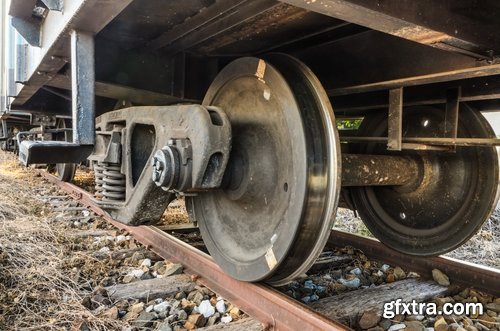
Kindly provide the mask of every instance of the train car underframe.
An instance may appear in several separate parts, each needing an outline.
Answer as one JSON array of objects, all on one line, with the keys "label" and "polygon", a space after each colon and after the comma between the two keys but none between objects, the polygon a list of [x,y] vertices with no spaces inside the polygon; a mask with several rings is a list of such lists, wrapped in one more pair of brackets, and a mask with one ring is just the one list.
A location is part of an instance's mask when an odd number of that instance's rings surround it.
[{"label": "train car underframe", "polygon": [[[63,137],[57,141],[24,140],[19,147],[19,158],[26,164],[58,164],[60,174],[70,180],[76,164],[88,160],[96,172],[96,201],[118,221],[132,225],[157,223],[170,202],[180,195],[184,196],[191,220],[198,224],[209,253],[226,272],[237,279],[285,284],[308,270],[323,249],[334,222],[338,201],[357,211],[371,232],[386,245],[412,255],[438,255],[460,246],[477,231],[495,208],[498,197],[498,146],[500,142],[481,112],[499,110],[500,80],[498,21],[499,4],[488,0],[472,11],[467,1],[441,1],[439,6],[427,1],[317,0],[252,1],[206,0],[170,1],[108,0],[38,1],[12,0],[10,11],[13,25],[35,51],[25,54],[26,79],[17,82],[17,91],[10,104],[11,111],[34,112],[73,117],[70,131],[64,121],[55,129]],[[336,119],[363,118],[357,130],[337,130]]]}]

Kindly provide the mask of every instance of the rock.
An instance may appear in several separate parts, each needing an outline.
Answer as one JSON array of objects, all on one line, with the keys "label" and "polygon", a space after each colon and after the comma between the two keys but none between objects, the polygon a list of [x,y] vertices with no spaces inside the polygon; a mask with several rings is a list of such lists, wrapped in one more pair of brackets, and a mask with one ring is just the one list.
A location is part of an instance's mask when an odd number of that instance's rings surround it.
[{"label": "rock", "polygon": [[153,320],[156,319],[156,315],[154,313],[143,311],[135,321],[130,322],[131,326],[133,326],[137,328],[144,328],[149,327],[153,324]]},{"label": "rock", "polygon": [[137,278],[141,278],[144,274],[144,271],[140,269],[136,269],[129,272],[129,275],[131,275]]},{"label": "rock", "polygon": [[418,273],[414,272],[410,272],[408,273],[406,278],[420,278],[420,275]]},{"label": "rock", "polygon": [[118,319],[118,309],[115,305],[115,307],[112,307],[109,309],[104,313],[104,317],[106,317],[110,319]]},{"label": "rock", "polygon": [[145,304],[142,302],[138,302],[140,303],[133,304],[133,305],[129,307],[128,312],[133,313],[139,313],[143,311],[144,309]]},{"label": "rock", "polygon": [[391,320],[387,319],[384,319],[380,321],[379,324],[384,330],[388,330],[392,324]]},{"label": "rock", "polygon": [[348,288],[357,288],[359,287],[361,283],[359,278],[356,277],[350,280],[346,280],[342,278],[339,279],[339,282],[343,285]]},{"label": "rock", "polygon": [[357,267],[353,269],[349,272],[351,273],[358,276],[362,274],[362,272],[360,268]]},{"label": "rock", "polygon": [[465,325],[465,330],[470,331],[478,331],[478,330],[475,326],[471,325],[467,325],[466,327]]},{"label": "rock", "polygon": [[187,295],[187,300],[194,302],[197,305],[199,305],[204,298],[204,296],[200,291],[196,290],[191,292],[190,292],[188,296]]},{"label": "rock", "polygon": [[398,280],[405,279],[406,277],[406,275],[402,268],[398,267],[395,268],[393,273],[396,279]]},{"label": "rock", "polygon": [[404,319],[404,315],[400,314],[397,315],[396,314],[392,320],[397,323],[401,323]]},{"label": "rock", "polygon": [[386,282],[389,283],[393,283],[396,279],[397,278],[393,275],[395,274],[390,273],[392,274],[388,274],[386,278]]},{"label": "rock", "polygon": [[239,308],[236,307],[232,307],[234,308],[230,309],[229,313],[233,320],[235,320],[239,319],[241,312]]},{"label": "rock", "polygon": [[494,328],[496,320],[492,317],[488,315],[484,314],[480,316],[479,317],[478,319],[482,322],[479,322],[488,328]]},{"label": "rock", "polygon": [[493,312],[500,313],[500,303],[492,302],[494,303],[491,303],[487,304],[485,308],[488,310],[495,311]]},{"label": "rock", "polygon": [[218,313],[216,313],[209,318],[208,319],[206,324],[204,325],[207,327],[215,325],[215,324],[218,320],[220,318],[220,314]]},{"label": "rock", "polygon": [[223,300],[218,300],[216,304],[216,308],[219,313],[224,314],[226,310],[226,308],[225,304]]},{"label": "rock", "polygon": [[165,301],[155,305],[154,306],[153,308],[155,312],[160,313],[165,312],[170,308],[170,304],[166,301]]},{"label": "rock", "polygon": [[110,251],[110,248],[106,246],[102,247],[100,250],[99,248],[99,252],[104,253],[106,253]]},{"label": "rock", "polygon": [[159,324],[156,330],[159,331],[172,331],[172,327],[171,329],[170,324],[169,322],[161,322],[163,323]]},{"label": "rock", "polygon": [[226,315],[221,318],[221,323],[230,323],[232,321],[232,317],[230,315]]},{"label": "rock", "polygon": [[384,331],[384,329],[382,327],[378,326],[368,329],[368,331]]},{"label": "rock", "polygon": [[390,268],[390,266],[386,264],[383,264],[380,269],[384,272],[387,272]]},{"label": "rock", "polygon": [[182,321],[187,320],[188,316],[186,312],[184,310],[180,310],[177,314],[177,318]]},{"label": "rock", "polygon": [[213,306],[211,304],[209,300],[203,300],[200,304],[198,308],[198,310],[205,318],[209,318],[211,316],[215,314],[215,310]]},{"label": "rock", "polygon": [[449,324],[448,329],[448,331],[455,331],[461,326],[457,323],[453,322],[454,323]]},{"label": "rock", "polygon": [[181,300],[185,298],[186,298],[186,293],[182,291],[183,292],[179,292],[175,295],[175,299],[177,300]]},{"label": "rock", "polygon": [[477,323],[476,321],[475,326],[478,329],[476,330],[483,331],[489,331],[489,328],[482,324],[478,322]]},{"label": "rock", "polygon": [[146,307],[145,311],[148,312],[149,312],[153,311],[154,305],[149,305],[151,306]]},{"label": "rock", "polygon": [[188,330],[192,330],[197,328],[196,327],[192,322],[186,321],[184,324],[184,328]]},{"label": "rock", "polygon": [[147,258],[143,260],[140,266],[143,267],[147,267],[147,268],[151,267],[152,263],[150,259],[148,258]]},{"label": "rock", "polygon": [[433,269],[432,272],[433,279],[440,285],[445,286],[449,286],[450,284],[450,282],[448,276],[438,269]]},{"label": "rock", "polygon": [[423,315],[408,315],[406,318],[407,321],[421,321],[425,319],[425,316]]},{"label": "rock", "polygon": [[395,324],[391,326],[388,330],[389,331],[396,331],[404,329],[407,326],[403,323],[399,323],[401,324]]},{"label": "rock", "polygon": [[425,327],[424,326],[421,322],[417,321],[409,321],[405,322],[405,324],[406,326],[405,331],[425,331]]},{"label": "rock", "polygon": [[182,308],[190,311],[196,306],[195,303],[190,301],[186,299],[182,299],[181,302],[181,306]]},{"label": "rock", "polygon": [[193,314],[188,317],[188,322],[192,323],[193,325],[197,327],[201,327],[205,325],[206,321],[205,317],[203,315],[199,314]]},{"label": "rock", "polygon": [[183,266],[180,264],[169,264],[171,265],[167,265],[164,272],[162,272],[163,276],[165,276],[165,277],[173,275],[180,274],[183,272]]},{"label": "rock", "polygon": [[121,235],[120,235],[116,237],[115,240],[117,243],[127,240],[126,237],[127,236]]},{"label": "rock", "polygon": [[140,252],[135,252],[130,258],[130,263],[136,265],[140,262],[138,261],[144,260],[145,258],[144,254]]},{"label": "rock", "polygon": [[378,313],[374,311],[365,311],[359,321],[359,326],[363,329],[367,329],[371,328],[375,326],[379,323],[381,319],[381,315]]},{"label": "rock", "polygon": [[435,322],[434,325],[434,329],[437,331],[445,331],[448,329],[448,325],[443,317],[439,317]]}]

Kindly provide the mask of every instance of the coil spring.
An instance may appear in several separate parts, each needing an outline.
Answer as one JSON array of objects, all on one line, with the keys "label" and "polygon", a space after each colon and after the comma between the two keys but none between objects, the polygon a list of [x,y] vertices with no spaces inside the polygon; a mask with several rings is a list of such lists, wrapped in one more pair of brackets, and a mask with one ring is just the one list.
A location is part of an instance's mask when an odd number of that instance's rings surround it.
[{"label": "coil spring", "polygon": [[120,171],[120,165],[112,163],[98,163],[94,168],[95,172],[96,182],[96,190],[95,197],[98,199],[112,201],[124,201],[126,196],[126,185],[125,176]]}]

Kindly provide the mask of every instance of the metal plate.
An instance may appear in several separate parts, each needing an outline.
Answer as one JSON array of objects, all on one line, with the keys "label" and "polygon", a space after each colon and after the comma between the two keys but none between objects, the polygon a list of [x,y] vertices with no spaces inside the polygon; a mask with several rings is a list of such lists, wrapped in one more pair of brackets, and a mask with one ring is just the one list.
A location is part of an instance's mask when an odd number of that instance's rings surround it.
[{"label": "metal plate", "polygon": [[201,194],[188,199],[188,207],[198,223],[209,252],[225,272],[238,279],[248,281],[266,280],[274,284],[283,284],[307,271],[323,248],[334,220],[332,216],[337,207],[340,185],[340,151],[333,113],[328,99],[319,82],[309,69],[293,58],[283,55],[272,55],[266,61],[256,58],[240,58],[223,69],[211,86],[203,103],[219,107],[226,113],[231,123],[233,135],[231,155],[221,190]]},{"label": "metal plate", "polygon": [[[413,184],[399,187],[361,187],[351,189],[354,204],[364,222],[372,233],[386,245],[404,253],[424,256],[441,254],[458,247],[474,235],[489,216],[496,205],[498,190],[498,155],[495,147],[457,147],[455,152],[417,151],[393,152],[394,155],[405,155],[415,158],[420,168],[420,174]],[[441,109],[429,107],[406,108],[403,117],[403,127],[404,137],[440,137],[444,134],[445,112]],[[460,110],[458,132],[458,137],[476,137],[485,138],[494,137],[493,131],[480,112],[462,103]],[[359,135],[384,136],[387,132],[387,115],[383,113],[366,116],[359,130]],[[359,147],[356,153],[379,154],[388,154],[383,145],[370,143]]]}]

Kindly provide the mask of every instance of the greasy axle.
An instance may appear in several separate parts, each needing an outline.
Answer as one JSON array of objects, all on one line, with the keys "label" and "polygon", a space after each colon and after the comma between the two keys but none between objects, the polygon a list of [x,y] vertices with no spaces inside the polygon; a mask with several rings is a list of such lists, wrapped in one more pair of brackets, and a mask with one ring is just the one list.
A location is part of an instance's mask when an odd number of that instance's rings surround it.
[{"label": "greasy axle", "polygon": [[407,185],[416,180],[419,176],[419,165],[416,160],[408,157],[388,155],[373,155],[351,154],[342,154],[342,186],[386,186]]}]

